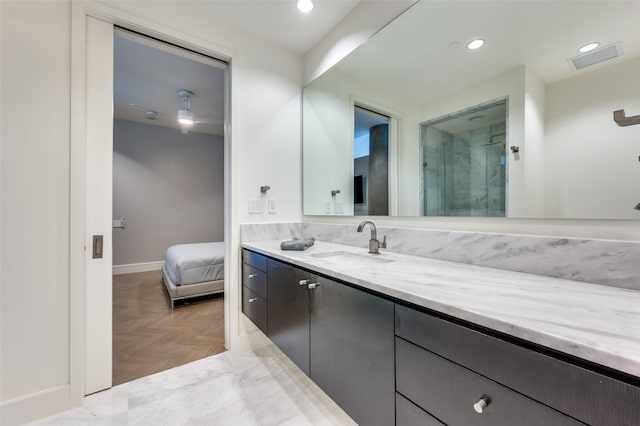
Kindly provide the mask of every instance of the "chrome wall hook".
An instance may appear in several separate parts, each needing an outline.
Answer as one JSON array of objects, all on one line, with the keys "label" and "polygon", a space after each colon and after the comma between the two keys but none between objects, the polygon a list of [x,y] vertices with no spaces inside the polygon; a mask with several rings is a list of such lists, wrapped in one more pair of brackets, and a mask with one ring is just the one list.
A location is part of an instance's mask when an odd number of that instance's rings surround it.
[{"label": "chrome wall hook", "polygon": [[264,185],[266,186],[261,186],[260,189],[261,193],[266,193],[269,189],[270,191],[270,186]]}]

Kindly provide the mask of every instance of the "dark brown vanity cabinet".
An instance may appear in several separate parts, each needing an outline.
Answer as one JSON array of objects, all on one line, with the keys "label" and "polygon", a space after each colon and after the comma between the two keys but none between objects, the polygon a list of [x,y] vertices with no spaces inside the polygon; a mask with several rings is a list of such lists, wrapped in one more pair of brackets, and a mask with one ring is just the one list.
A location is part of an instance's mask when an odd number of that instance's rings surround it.
[{"label": "dark brown vanity cabinet", "polygon": [[309,375],[309,292],[308,285],[309,273],[292,266],[269,258],[267,265],[268,277],[268,289],[269,293],[267,317],[268,321],[267,334],[271,341],[283,351],[305,374]]},{"label": "dark brown vanity cabinet", "polygon": [[[393,302],[339,282],[312,274],[300,268],[244,250],[243,255],[243,277],[254,273],[256,255],[265,259],[266,283],[266,328],[258,327],[303,371],[352,418],[359,424],[388,426],[394,424],[395,408],[394,360],[394,306]],[[243,291],[252,291],[248,285],[244,285]],[[243,312],[247,313],[243,302]]]},{"label": "dark brown vanity cabinet", "polygon": [[311,275],[311,281],[318,285],[310,291],[310,377],[360,425],[393,425],[395,408],[394,363],[394,304],[389,300],[326,278]]},{"label": "dark brown vanity cabinet", "polygon": [[[396,319],[396,390],[400,395],[448,426],[485,425],[497,426],[527,425],[553,426],[558,425],[628,426],[640,425],[640,388],[628,383],[546,354],[397,303],[395,311]],[[413,424],[409,421],[404,424],[398,416],[397,426]]]},{"label": "dark brown vanity cabinet", "polygon": [[606,426],[640,426],[640,380],[592,366],[582,361],[397,300],[378,295],[349,284],[324,277],[292,265],[245,250],[243,254],[243,312],[295,363],[360,425],[435,426],[566,426],[581,425]]},{"label": "dark brown vanity cabinet", "polygon": [[243,262],[242,269],[242,311],[262,332],[267,333],[267,258],[259,254],[246,250],[242,250],[242,257]]}]

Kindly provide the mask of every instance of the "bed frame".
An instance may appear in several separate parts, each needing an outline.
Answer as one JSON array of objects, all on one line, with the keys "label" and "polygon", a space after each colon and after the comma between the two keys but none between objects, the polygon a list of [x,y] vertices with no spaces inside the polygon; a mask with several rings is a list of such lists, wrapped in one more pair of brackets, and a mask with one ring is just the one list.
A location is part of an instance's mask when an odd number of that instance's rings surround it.
[{"label": "bed frame", "polygon": [[172,311],[175,307],[175,301],[207,295],[222,293],[224,292],[224,280],[210,281],[196,283],[185,285],[176,285],[170,278],[163,265],[162,270],[162,280],[165,286],[171,301],[171,305]]}]

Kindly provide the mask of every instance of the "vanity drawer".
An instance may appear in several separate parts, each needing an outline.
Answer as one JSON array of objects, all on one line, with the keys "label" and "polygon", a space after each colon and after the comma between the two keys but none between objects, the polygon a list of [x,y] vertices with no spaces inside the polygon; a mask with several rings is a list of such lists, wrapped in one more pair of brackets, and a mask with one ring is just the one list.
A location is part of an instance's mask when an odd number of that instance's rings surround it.
[{"label": "vanity drawer", "polygon": [[250,290],[248,287],[243,286],[242,297],[242,311],[263,333],[267,334],[267,305],[266,300]]},{"label": "vanity drawer", "polygon": [[531,349],[451,322],[403,305],[396,305],[396,335],[401,337],[445,358],[581,421],[593,426],[628,425],[637,425],[640,418],[640,388],[608,376]]},{"label": "vanity drawer", "polygon": [[267,299],[267,280],[266,273],[247,264],[243,264],[243,273],[242,284],[247,287],[252,291],[257,294],[261,296],[262,298]]},{"label": "vanity drawer", "polygon": [[242,251],[242,261],[247,264],[253,267],[261,270],[266,273],[267,269],[267,257],[257,253],[244,249]]},{"label": "vanity drawer", "polygon": [[447,426],[404,397],[400,394],[396,393],[396,426]]},{"label": "vanity drawer", "polygon": [[[482,376],[402,339],[396,337],[396,390],[425,410],[450,426],[465,426],[469,425],[488,426],[538,425],[543,426],[576,426],[582,423]],[[486,401],[486,406],[475,411],[482,398]]]}]

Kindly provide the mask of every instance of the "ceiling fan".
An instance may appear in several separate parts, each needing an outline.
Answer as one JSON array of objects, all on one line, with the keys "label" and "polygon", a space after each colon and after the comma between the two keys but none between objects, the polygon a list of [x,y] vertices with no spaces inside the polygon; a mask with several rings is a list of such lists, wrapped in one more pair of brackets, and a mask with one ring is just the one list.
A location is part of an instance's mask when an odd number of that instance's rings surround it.
[{"label": "ceiling fan", "polygon": [[182,89],[177,92],[182,101],[182,107],[178,111],[177,117],[178,121],[181,125],[181,134],[187,134],[190,126],[200,124],[222,124],[212,119],[195,119],[193,114],[191,110],[191,98],[195,95],[191,91]]}]

